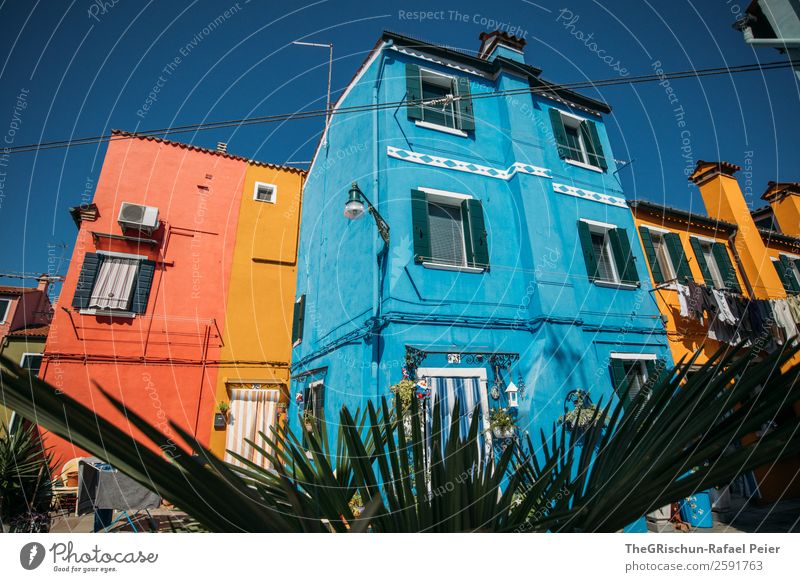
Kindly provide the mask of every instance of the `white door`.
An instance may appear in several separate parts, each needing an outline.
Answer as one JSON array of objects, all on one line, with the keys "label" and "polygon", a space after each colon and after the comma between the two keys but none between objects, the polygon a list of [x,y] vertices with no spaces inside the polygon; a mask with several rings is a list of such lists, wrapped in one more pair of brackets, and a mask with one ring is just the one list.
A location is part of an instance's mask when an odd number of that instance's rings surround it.
[{"label": "white door", "polygon": [[231,398],[227,430],[225,461],[244,468],[245,464],[231,455],[231,451],[264,468],[270,468],[271,464],[268,459],[250,445],[245,439],[255,442],[260,447],[269,450],[265,441],[259,436],[260,431],[272,437],[271,427],[275,425],[277,417],[277,405],[280,399],[280,391],[272,389],[231,389]]}]

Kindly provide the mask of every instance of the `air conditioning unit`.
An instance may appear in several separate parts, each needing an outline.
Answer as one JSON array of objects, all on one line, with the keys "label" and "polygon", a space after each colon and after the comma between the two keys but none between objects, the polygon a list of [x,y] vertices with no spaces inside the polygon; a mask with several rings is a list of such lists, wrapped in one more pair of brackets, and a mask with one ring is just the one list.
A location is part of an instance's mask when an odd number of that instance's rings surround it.
[{"label": "air conditioning unit", "polygon": [[118,217],[118,222],[123,229],[136,229],[150,234],[158,228],[158,208],[131,203],[123,202]]}]

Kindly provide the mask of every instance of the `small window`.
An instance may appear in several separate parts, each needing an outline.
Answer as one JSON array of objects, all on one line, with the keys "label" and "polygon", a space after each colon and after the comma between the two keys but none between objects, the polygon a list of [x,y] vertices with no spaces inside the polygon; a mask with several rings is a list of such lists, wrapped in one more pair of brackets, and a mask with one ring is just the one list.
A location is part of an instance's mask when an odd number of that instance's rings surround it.
[{"label": "small window", "polygon": [[611,246],[607,230],[602,231],[594,230],[591,234],[592,245],[598,265],[598,279],[602,281],[615,282],[619,282],[619,277],[615,268]]},{"label": "small window", "polygon": [[294,305],[292,335],[292,344],[294,348],[302,342],[304,329],[305,305],[305,294],[298,297]]},{"label": "small window", "polygon": [[772,259],[773,264],[784,288],[787,293],[795,294],[800,293],[800,258],[794,258],[784,254],[780,254],[778,259]]},{"label": "small window", "polygon": [[433,100],[438,102],[430,104],[425,103],[422,107],[422,121],[454,129],[460,129],[460,122],[458,112],[452,97],[456,95],[455,78],[421,69],[421,81],[422,99],[426,102]]},{"label": "small window", "polygon": [[664,236],[660,233],[651,230],[650,234],[658,264],[666,280],[673,280],[677,277],[673,267],[673,262],[670,256]]},{"label": "small window", "polygon": [[577,117],[551,108],[550,113],[551,122],[558,149],[559,156],[567,161],[593,169],[603,171],[607,169],[607,165],[600,140],[596,125],[593,121]]},{"label": "small window", "polygon": [[108,253],[86,253],[73,297],[72,306],[85,314],[101,314],[105,312],[117,312],[126,316],[145,313],[155,272],[156,263],[143,257]]},{"label": "small window", "polygon": [[307,427],[312,426],[318,430],[320,430],[324,421],[324,397],[325,395],[324,384],[322,380],[318,380],[310,383],[305,389],[304,394],[303,422]]},{"label": "small window", "polygon": [[612,225],[581,219],[578,223],[579,239],[590,280],[596,283],[606,283],[614,285],[639,285],[639,280],[628,236],[626,230]]},{"label": "small window", "polygon": [[104,259],[100,267],[99,272],[91,293],[88,307],[105,310],[116,310],[129,311],[130,307],[139,264],[138,259],[116,257],[110,256]]},{"label": "small window", "polygon": [[740,294],[741,290],[737,278],[737,274],[728,252],[726,244],[706,239],[701,239],[697,237],[690,237],[691,244],[706,286],[715,289],[728,289]]},{"label": "small window", "polygon": [[453,266],[467,266],[462,212],[460,202],[454,203],[447,203],[436,201],[428,201],[428,211],[431,239],[431,261]]},{"label": "small window", "polygon": [[724,279],[713,252],[712,243],[702,241],[701,246],[703,257],[707,266],[715,289],[721,289],[725,287]]},{"label": "small window", "polygon": [[28,370],[32,376],[38,375],[41,365],[43,357],[41,353],[24,353],[20,362],[20,366],[24,369]]},{"label": "small window", "polygon": [[275,204],[277,196],[277,186],[272,184],[256,182],[254,189],[254,200],[264,202]]},{"label": "small window", "polygon": [[[649,355],[612,354],[611,363],[611,372],[614,389],[625,405],[629,404],[642,390],[652,390],[653,386],[657,381],[658,374],[666,368],[666,362]],[[654,381],[649,382],[652,376]]]},{"label": "small window", "polygon": [[6,323],[12,301],[10,298],[0,298],[0,323]]}]

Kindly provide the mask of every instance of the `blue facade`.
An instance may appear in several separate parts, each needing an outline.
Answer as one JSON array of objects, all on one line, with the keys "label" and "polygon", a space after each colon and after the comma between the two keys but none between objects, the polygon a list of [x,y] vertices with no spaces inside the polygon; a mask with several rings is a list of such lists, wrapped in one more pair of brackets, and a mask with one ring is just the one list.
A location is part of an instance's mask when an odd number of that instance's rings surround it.
[{"label": "blue facade", "polygon": [[[310,170],[303,197],[297,293],[305,305],[293,354],[293,386],[288,418],[297,429],[302,408],[315,406],[335,423],[342,404],[353,410],[390,393],[390,386],[400,380],[409,355],[420,374],[440,378],[473,376],[481,382],[488,407],[506,406],[504,390],[509,380],[520,386],[519,426],[533,434],[550,427],[564,413],[567,394],[576,389],[588,391],[594,401],[614,397],[611,358],[657,358],[671,364],[664,328],[653,300],[644,257],[619,183],[602,116],[610,111],[606,105],[559,88],[531,95],[530,88],[542,85],[537,68],[521,64],[522,55],[515,47],[499,46],[486,58],[480,59],[387,32],[337,104],[337,109],[378,104],[359,112],[335,114]],[[429,204],[451,200],[454,213],[463,198],[480,202],[488,247],[488,268],[465,261],[459,266],[418,259],[411,191],[422,192]],[[409,116],[406,106],[410,86],[407,78],[414,65],[437,80],[436,74],[468,79],[475,129],[436,128]],[[579,220],[600,233],[613,226],[626,237],[640,284],[604,283],[590,277],[579,233]],[[558,149],[564,139],[554,134],[552,108],[572,119],[593,121],[607,169],[566,162]],[[354,222],[342,216],[349,188],[354,180],[391,227],[391,240],[387,250],[370,215]],[[456,253],[468,253],[475,237]]]}]

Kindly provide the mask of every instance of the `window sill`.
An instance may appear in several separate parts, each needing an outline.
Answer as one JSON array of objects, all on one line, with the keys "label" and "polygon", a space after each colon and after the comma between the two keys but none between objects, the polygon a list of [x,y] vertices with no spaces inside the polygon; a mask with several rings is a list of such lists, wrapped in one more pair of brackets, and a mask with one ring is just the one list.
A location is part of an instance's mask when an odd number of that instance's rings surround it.
[{"label": "window sill", "polygon": [[469,273],[482,273],[487,269],[483,268],[464,266],[451,265],[427,261],[423,261],[422,266],[430,269],[451,271]]},{"label": "window sill", "polygon": [[568,164],[599,173],[606,173],[602,168],[595,166],[582,162],[565,158],[564,161]]},{"label": "window sill", "polygon": [[468,133],[461,130],[427,122],[420,120],[416,120],[415,125],[423,128],[430,129],[457,136],[464,137],[468,137]]},{"label": "window sill", "polygon": [[137,313],[127,311],[105,310],[94,308],[87,309],[80,309],[79,312],[82,315],[92,315],[100,317],[115,317],[127,319],[132,319],[136,317]]},{"label": "window sill", "polygon": [[635,290],[640,288],[640,285],[610,281],[600,280],[596,280],[592,282],[597,286],[602,287],[619,289],[624,290]]}]

